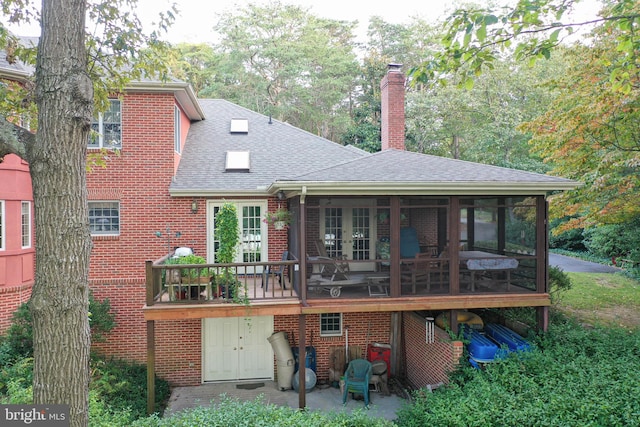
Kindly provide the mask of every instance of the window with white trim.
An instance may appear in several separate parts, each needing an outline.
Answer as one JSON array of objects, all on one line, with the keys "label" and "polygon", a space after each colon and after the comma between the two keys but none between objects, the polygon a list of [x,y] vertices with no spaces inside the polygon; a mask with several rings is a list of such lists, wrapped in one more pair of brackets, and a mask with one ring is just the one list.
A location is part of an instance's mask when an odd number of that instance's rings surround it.
[{"label": "window with white trim", "polygon": [[181,154],[181,115],[180,110],[176,105],[174,108],[174,149],[176,153]]},{"label": "window with white trim", "polygon": [[342,313],[324,313],[320,315],[320,337],[338,336],[342,336]]},{"label": "window with white trim", "polygon": [[110,99],[108,109],[94,117],[91,127],[88,146],[90,148],[96,148],[119,149],[122,145],[122,125],[121,102],[119,99]]},{"label": "window with white trim", "polygon": [[4,200],[0,200],[0,250],[4,250],[5,248],[5,204]]},{"label": "window with white trim", "polygon": [[119,202],[115,201],[91,201],[88,203],[89,209],[89,217],[90,233],[93,235],[120,235],[120,215]]},{"label": "window with white trim", "polygon": [[31,248],[31,223],[32,225],[31,216],[31,202],[27,201],[23,201],[21,204],[21,231],[22,249]]}]

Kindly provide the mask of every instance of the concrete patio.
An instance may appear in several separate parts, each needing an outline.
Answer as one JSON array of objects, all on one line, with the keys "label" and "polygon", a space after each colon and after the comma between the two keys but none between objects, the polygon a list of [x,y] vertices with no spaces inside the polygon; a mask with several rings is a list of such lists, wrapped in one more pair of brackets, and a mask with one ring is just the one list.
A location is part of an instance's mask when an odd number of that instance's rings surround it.
[{"label": "concrete patio", "polygon": [[[207,406],[212,402],[219,402],[223,395],[245,401],[253,400],[262,395],[265,403],[298,408],[299,400],[297,392],[293,390],[279,391],[277,387],[277,382],[266,380],[259,380],[248,382],[214,383],[188,387],[177,387],[173,389],[164,416],[186,409],[201,406]],[[307,409],[325,412],[332,411],[338,412],[343,411],[349,412],[364,408],[364,402],[360,400],[354,400],[349,396],[346,405],[342,405],[342,398],[339,388],[327,387],[325,388],[315,387],[312,391],[307,393],[306,398]],[[394,421],[396,413],[407,400],[403,397],[398,396],[397,387],[391,386],[391,396],[386,396],[378,392],[370,392],[371,401],[369,410],[372,417],[379,417]]]}]

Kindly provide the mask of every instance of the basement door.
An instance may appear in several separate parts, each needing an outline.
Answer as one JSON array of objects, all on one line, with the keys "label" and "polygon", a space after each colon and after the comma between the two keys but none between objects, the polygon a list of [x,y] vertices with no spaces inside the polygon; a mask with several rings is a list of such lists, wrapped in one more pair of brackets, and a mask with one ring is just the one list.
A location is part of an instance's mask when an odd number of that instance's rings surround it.
[{"label": "basement door", "polygon": [[202,330],[202,382],[215,381],[227,381],[251,379],[274,379],[273,364],[274,357],[271,346],[267,339],[273,332],[273,316],[260,316],[248,318],[211,318],[203,319]]}]

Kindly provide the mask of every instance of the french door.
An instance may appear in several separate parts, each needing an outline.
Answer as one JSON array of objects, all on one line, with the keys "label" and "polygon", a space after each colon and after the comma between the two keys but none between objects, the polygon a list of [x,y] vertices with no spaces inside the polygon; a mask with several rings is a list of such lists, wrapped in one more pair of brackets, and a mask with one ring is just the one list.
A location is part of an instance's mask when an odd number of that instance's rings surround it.
[{"label": "french door", "polygon": [[[240,244],[236,256],[235,262],[259,262],[267,260],[267,226],[262,220],[267,208],[267,201],[235,201],[238,218],[238,227],[240,234]],[[224,203],[223,201],[210,201],[207,206],[208,216],[207,244],[208,262],[217,262],[216,256],[219,246],[219,241],[215,235],[215,219],[217,214]]]},{"label": "french door", "polygon": [[[334,258],[346,257],[347,260],[354,260],[363,261],[375,258],[376,224],[374,220],[374,200],[340,201],[340,207],[336,203],[330,204],[328,200],[323,200],[320,217],[320,239],[324,244],[328,256]],[[354,271],[371,271],[375,269],[375,263],[357,262],[359,263],[350,263],[349,268]]]}]

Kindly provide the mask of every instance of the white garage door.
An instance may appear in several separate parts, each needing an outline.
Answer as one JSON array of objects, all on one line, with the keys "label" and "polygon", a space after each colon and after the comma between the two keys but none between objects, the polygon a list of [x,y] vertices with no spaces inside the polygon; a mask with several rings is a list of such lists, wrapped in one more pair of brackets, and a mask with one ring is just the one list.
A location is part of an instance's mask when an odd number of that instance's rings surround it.
[{"label": "white garage door", "polygon": [[273,332],[273,315],[247,318],[219,318],[203,319],[202,349],[203,353],[202,365],[203,373],[203,382],[254,379],[274,379],[273,364],[274,357],[271,346],[267,339]]}]

